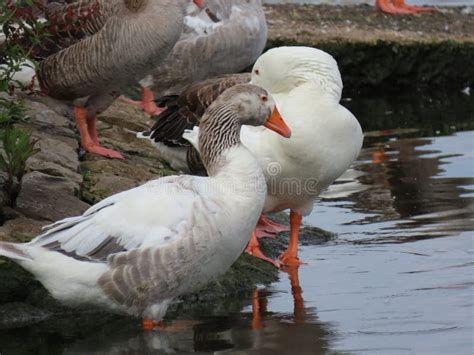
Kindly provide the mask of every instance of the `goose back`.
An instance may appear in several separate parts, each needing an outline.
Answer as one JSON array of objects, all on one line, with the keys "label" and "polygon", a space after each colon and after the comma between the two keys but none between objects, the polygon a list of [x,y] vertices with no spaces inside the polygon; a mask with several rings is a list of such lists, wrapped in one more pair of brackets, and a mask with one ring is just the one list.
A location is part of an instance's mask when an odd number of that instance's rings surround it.
[{"label": "goose back", "polygon": [[238,73],[252,65],[262,52],[265,46],[267,38],[267,26],[261,0],[207,0],[206,5],[217,17],[220,21],[214,24],[203,33],[198,33],[193,28],[185,27],[183,34],[163,64],[157,67],[153,73],[154,83],[153,90],[157,93],[164,96],[179,93],[188,85],[210,77],[231,73]]}]

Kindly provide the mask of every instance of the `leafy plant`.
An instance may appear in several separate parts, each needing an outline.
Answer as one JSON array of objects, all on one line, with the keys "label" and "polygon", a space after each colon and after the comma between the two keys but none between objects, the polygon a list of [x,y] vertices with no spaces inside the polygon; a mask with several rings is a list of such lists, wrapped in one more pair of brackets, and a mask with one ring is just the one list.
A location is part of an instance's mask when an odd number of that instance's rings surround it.
[{"label": "leafy plant", "polygon": [[39,149],[34,148],[36,141],[32,141],[30,134],[19,128],[8,127],[3,133],[2,138],[4,152],[0,154],[0,168],[8,174],[4,183],[4,187],[7,197],[7,205],[14,207],[17,198],[21,188],[21,181],[26,171],[26,162],[30,157],[39,152]]},{"label": "leafy plant", "polygon": [[17,100],[9,100],[0,97],[0,127],[4,127],[15,122],[20,119],[24,116],[25,109],[23,101]]}]

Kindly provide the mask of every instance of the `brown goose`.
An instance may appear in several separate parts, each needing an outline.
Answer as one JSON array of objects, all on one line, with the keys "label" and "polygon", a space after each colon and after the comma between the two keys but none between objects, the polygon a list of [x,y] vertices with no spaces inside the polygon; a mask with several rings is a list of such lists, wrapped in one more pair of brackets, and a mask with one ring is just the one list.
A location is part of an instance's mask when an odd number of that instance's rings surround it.
[{"label": "brown goose", "polygon": [[198,153],[194,148],[189,141],[183,138],[183,133],[187,130],[191,130],[196,126],[198,126],[205,111],[221,93],[233,86],[250,82],[251,77],[250,73],[225,75],[205,80],[189,86],[179,95],[172,95],[164,97],[161,104],[165,109],[157,118],[157,122],[149,131],[139,134],[138,137],[149,139],[152,144],[159,149],[161,155],[174,169],[199,175],[206,175],[206,172]]},{"label": "brown goose", "polygon": [[[110,149],[104,148],[99,145],[96,129],[96,115],[103,111],[119,96],[123,89],[141,79],[166,57],[181,35],[186,8],[190,4],[191,0],[83,0],[64,5],[56,4],[47,15],[67,38],[68,47],[42,60],[36,71],[36,75],[43,91],[52,98],[73,102],[76,121],[81,137],[81,145],[88,152],[114,158],[123,159],[122,155]],[[192,0],[197,5],[202,8],[204,0]]]},{"label": "brown goose", "polygon": [[239,73],[253,64],[263,51],[267,38],[267,25],[261,0],[207,0],[206,4],[207,12],[191,13],[185,17],[185,27],[182,35],[165,61],[156,67],[152,74],[142,81],[143,101],[139,105],[147,112],[151,114],[157,114],[161,112],[153,102],[154,93],[163,96],[179,94],[185,87],[191,84],[208,78],[225,74]]}]

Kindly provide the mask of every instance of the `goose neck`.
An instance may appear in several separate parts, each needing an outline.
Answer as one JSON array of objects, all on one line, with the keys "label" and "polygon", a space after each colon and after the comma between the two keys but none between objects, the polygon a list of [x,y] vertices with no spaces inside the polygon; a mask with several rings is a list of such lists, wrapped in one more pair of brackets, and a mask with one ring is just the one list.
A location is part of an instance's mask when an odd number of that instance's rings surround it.
[{"label": "goose neck", "polygon": [[225,154],[232,148],[240,145],[240,134],[241,124],[235,109],[232,105],[218,105],[210,108],[203,118],[200,125],[199,142],[199,146],[201,157],[209,176],[216,175],[224,164],[226,160]]}]

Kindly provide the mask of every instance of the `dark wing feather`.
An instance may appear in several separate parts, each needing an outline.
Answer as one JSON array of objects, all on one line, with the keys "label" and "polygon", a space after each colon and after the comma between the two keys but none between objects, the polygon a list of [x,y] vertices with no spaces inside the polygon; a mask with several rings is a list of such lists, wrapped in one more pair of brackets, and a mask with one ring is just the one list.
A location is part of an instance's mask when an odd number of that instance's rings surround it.
[{"label": "dark wing feather", "polygon": [[192,130],[194,126],[198,126],[202,116],[215,99],[227,89],[235,85],[250,82],[250,73],[226,75],[209,79],[193,84],[188,87],[178,96],[168,96],[163,98],[161,105],[167,109],[158,116],[156,124],[145,135],[149,137],[156,142],[159,142],[171,147],[181,146],[186,147],[190,146],[190,143],[182,137],[185,130]]}]

